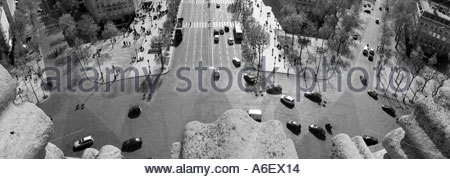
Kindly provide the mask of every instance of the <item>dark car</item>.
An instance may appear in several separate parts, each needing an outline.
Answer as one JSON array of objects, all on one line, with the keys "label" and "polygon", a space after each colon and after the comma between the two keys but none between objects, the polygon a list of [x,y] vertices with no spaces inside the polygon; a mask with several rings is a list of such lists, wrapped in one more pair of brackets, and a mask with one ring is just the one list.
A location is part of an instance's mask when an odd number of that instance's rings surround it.
[{"label": "dark car", "polygon": [[358,40],[358,34],[354,34],[353,36],[353,40]]},{"label": "dark car", "polygon": [[229,32],[230,30],[229,26],[224,26],[224,28],[225,32]]},{"label": "dark car", "polygon": [[372,90],[368,90],[368,95],[375,99],[376,100],[378,100],[378,95],[376,91]]},{"label": "dark car", "polygon": [[379,18],[378,20],[377,18],[375,21],[376,24],[379,24],[380,22]]},{"label": "dark car", "polygon": [[364,12],[370,14],[371,12],[371,11],[367,9],[362,12]]},{"label": "dark car", "polygon": [[220,79],[220,73],[218,69],[216,69],[213,71],[214,79],[216,81]]},{"label": "dark car", "polygon": [[127,140],[122,143],[122,148],[120,149],[124,152],[133,152],[140,149],[141,148],[143,143],[142,138],[138,137],[140,138],[132,138]]},{"label": "dark car", "polygon": [[381,12],[383,8],[381,7],[379,7],[379,9]]},{"label": "dark car", "polygon": [[286,123],[286,127],[293,133],[296,135],[300,135],[301,133],[301,124],[300,124],[295,121],[288,121],[290,122]]},{"label": "dark car", "polygon": [[225,33],[223,29],[220,29],[219,31],[220,35],[223,35]]},{"label": "dark car", "polygon": [[249,84],[254,85],[252,84],[256,84],[257,80],[256,76],[245,73],[243,77],[245,81]]},{"label": "dark car", "polygon": [[233,58],[232,61],[232,62],[235,66],[236,67],[240,67],[241,65],[241,60],[237,58]]},{"label": "dark car", "polygon": [[309,129],[309,130],[314,136],[323,141],[327,140],[326,139],[326,133],[324,129],[316,125],[312,124],[313,125],[310,125],[308,129]]},{"label": "dark car", "polygon": [[332,129],[334,126],[328,123],[329,124],[325,124],[325,128],[327,132],[331,135],[333,135]]},{"label": "dark car", "polygon": [[396,118],[394,117],[396,117],[396,112],[394,108],[390,106],[386,105],[383,105],[382,108],[383,112],[384,111],[392,117]]},{"label": "dark car", "polygon": [[216,6],[216,8],[220,8],[220,4],[217,3]]},{"label": "dark car", "polygon": [[322,101],[322,97],[320,93],[318,92],[306,92],[304,95],[304,96],[312,101],[317,103],[321,103]]},{"label": "dark car", "polygon": [[360,79],[363,85],[366,86],[367,86],[367,81],[366,77],[362,76],[360,76]]},{"label": "dark car", "polygon": [[374,137],[366,135],[363,135],[363,139],[367,146],[371,146],[376,145],[379,143],[378,139],[377,139]]},{"label": "dark car", "polygon": [[268,86],[266,90],[267,93],[270,94],[277,95],[282,93],[282,89],[281,85],[275,85],[273,86]]},{"label": "dark car", "polygon": [[374,56],[373,55],[369,55],[368,60],[372,62],[374,58]]},{"label": "dark car", "polygon": [[216,35],[219,35],[219,31],[218,30],[214,30],[213,33],[214,37]]}]

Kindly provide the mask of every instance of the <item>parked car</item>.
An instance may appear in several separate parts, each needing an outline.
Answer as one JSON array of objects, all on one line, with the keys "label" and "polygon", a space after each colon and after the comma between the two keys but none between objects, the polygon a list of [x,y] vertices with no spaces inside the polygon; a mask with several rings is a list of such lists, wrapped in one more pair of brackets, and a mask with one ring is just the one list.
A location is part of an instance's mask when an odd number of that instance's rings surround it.
[{"label": "parked car", "polygon": [[281,99],[281,102],[289,106],[290,107],[294,107],[295,105],[295,101],[293,97],[285,95],[282,95],[280,101]]},{"label": "parked car", "polygon": [[241,60],[235,57],[235,58],[232,59],[232,63],[237,67],[240,67],[241,65]]},{"label": "parked car", "polygon": [[304,96],[312,101],[317,103],[321,103],[322,101],[322,97],[320,93],[318,92],[308,92],[304,93]]},{"label": "parked car", "polygon": [[379,143],[378,139],[377,139],[374,137],[366,135],[363,135],[363,139],[367,146],[371,146],[376,145]]},{"label": "parked car", "polygon": [[368,2],[367,7],[371,8],[371,3],[370,5]]},{"label": "parked car", "polygon": [[220,4],[218,2],[216,5],[216,8],[220,8]]},{"label": "parked car", "polygon": [[225,33],[223,29],[220,29],[219,31],[220,35],[224,35],[224,33]]},{"label": "parked car", "polygon": [[372,12],[368,9],[367,9],[362,12],[364,12],[370,14]]},{"label": "parked car", "polygon": [[379,9],[381,12],[383,8],[381,7],[379,7]]},{"label": "parked car", "polygon": [[369,55],[368,60],[372,62],[374,58],[374,56],[373,55]]},{"label": "parked car", "polygon": [[213,33],[214,37],[216,35],[219,35],[219,31],[218,30],[214,30]]},{"label": "parked car", "polygon": [[259,109],[251,109],[247,111],[250,117],[256,121],[259,122],[263,121],[262,120],[262,111]]},{"label": "parked car", "polygon": [[368,55],[368,49],[369,51],[368,47],[369,49],[369,44],[366,45],[368,46],[364,46],[363,49],[363,55],[366,56]]},{"label": "parked car", "polygon": [[295,121],[290,121],[286,123],[286,126],[290,131],[296,135],[300,135],[301,133],[301,124],[300,124]]},{"label": "parked car", "polygon": [[368,90],[368,95],[377,100],[378,100],[378,95],[376,91],[372,90]]},{"label": "parked car", "polygon": [[234,45],[234,39],[233,38],[229,38],[227,41],[229,45]]},{"label": "parked car", "polygon": [[376,24],[379,24],[380,22],[381,21],[377,18],[375,21]]},{"label": "parked car", "polygon": [[271,85],[266,88],[266,92],[269,94],[277,95],[282,93],[282,89],[281,85],[275,85],[273,86]]},{"label": "parked car", "polygon": [[383,105],[382,108],[383,112],[384,111],[392,117],[396,118],[394,117],[396,117],[396,112],[394,108],[390,106],[386,105]]},{"label": "parked car", "polygon": [[326,133],[324,129],[316,125],[312,124],[313,125],[310,125],[308,129],[309,129],[309,130],[314,136],[323,141],[326,139]]},{"label": "parked car", "polygon": [[353,36],[353,40],[358,40],[358,34],[354,34]]},{"label": "parked car", "polygon": [[142,138],[138,137],[136,138],[132,138],[127,140],[122,143],[122,148],[120,149],[124,152],[133,152],[140,149],[141,148],[143,143]]},{"label": "parked car", "polygon": [[230,29],[229,26],[224,26],[224,28],[225,32],[229,32]]},{"label": "parked car", "polygon": [[93,137],[89,135],[89,136],[84,137],[74,142],[73,150],[76,151],[78,151],[83,150],[92,146],[94,142],[94,141]]},{"label": "parked car", "polygon": [[375,55],[375,52],[373,48],[372,47],[369,51],[369,54],[373,56]]},{"label": "parked car", "polygon": [[243,77],[245,81],[249,84],[254,85],[252,84],[256,84],[257,80],[256,76],[245,73],[244,72],[244,76]]}]

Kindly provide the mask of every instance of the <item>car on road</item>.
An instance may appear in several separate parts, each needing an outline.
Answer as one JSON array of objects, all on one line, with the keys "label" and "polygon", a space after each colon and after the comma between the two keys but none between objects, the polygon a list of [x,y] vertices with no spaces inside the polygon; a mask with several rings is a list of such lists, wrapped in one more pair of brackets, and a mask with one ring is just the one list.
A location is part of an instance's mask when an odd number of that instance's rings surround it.
[{"label": "car on road", "polygon": [[327,132],[331,135],[333,135],[332,129],[333,127],[333,125],[328,123],[326,125],[325,123],[325,128]]},{"label": "car on road", "polygon": [[367,46],[364,46],[363,51],[363,55],[367,56],[368,54],[368,50],[369,46],[367,43]]},{"label": "car on road", "polygon": [[300,135],[301,133],[301,124],[300,124],[295,121],[290,121],[286,123],[286,126],[290,131],[296,135]]},{"label": "car on road", "polygon": [[369,51],[369,54],[373,56],[375,55],[375,52],[373,48],[372,47]]},{"label": "car on road", "polygon": [[310,125],[308,129],[309,129],[309,130],[314,136],[323,141],[326,139],[326,133],[324,129],[316,125],[312,124],[313,125]]},{"label": "car on road", "polygon": [[370,96],[376,100],[378,100],[378,93],[376,91],[372,90],[368,90],[367,92],[369,96]]},{"label": "car on road", "polygon": [[142,138],[138,137],[136,138],[132,138],[127,140],[122,143],[122,148],[120,149],[124,152],[133,152],[140,149],[141,148],[143,143]]},{"label": "car on road", "polygon": [[215,35],[219,35],[219,31],[215,29],[213,32],[214,37]]},{"label": "car on road", "polygon": [[371,12],[371,10],[367,9],[362,12],[364,12],[370,14]]},{"label": "car on road", "polygon": [[219,31],[220,35],[224,35],[224,33],[225,33],[223,29],[220,29]]},{"label": "car on road", "polygon": [[225,32],[229,32],[230,30],[229,26],[224,26],[224,28]]},{"label": "car on road", "polygon": [[282,89],[281,85],[269,85],[266,89],[266,91],[268,94],[277,95],[282,93]]},{"label": "car on road", "polygon": [[245,81],[249,84],[254,85],[252,84],[256,84],[257,80],[256,76],[245,73],[244,72],[244,76],[243,77]]},{"label": "car on road", "polygon": [[219,35],[215,35],[214,37],[214,41],[215,43],[219,43]]},{"label": "car on road", "polygon": [[373,55],[369,55],[368,60],[372,62],[374,57]]},{"label": "car on road", "polygon": [[367,146],[371,146],[376,145],[379,143],[378,139],[372,136],[364,135],[362,136],[364,137],[362,137]]},{"label": "car on road", "polygon": [[220,8],[220,4],[218,2],[216,5],[216,8]]},{"label": "car on road", "polygon": [[378,17],[375,21],[376,24],[379,24],[380,22],[379,18]]},{"label": "car on road", "polygon": [[220,71],[218,69],[214,69],[213,73],[214,77],[215,82],[216,81],[220,79]]},{"label": "car on road", "polygon": [[233,59],[232,57],[232,62],[236,67],[240,67],[241,65],[241,60],[235,57]]},{"label": "car on road", "polygon": [[306,92],[305,91],[304,96],[312,101],[317,103],[321,103],[322,101],[322,97],[320,93],[318,92]]},{"label": "car on road", "polygon": [[367,80],[365,76],[361,76],[360,74],[360,79],[363,85],[366,86],[367,86]]},{"label": "car on road", "polygon": [[396,112],[394,108],[390,106],[386,105],[383,105],[382,108],[382,110],[386,112],[386,113],[392,117],[396,118],[394,117],[396,117]]},{"label": "car on road", "polygon": [[247,111],[247,112],[251,118],[258,122],[261,122],[262,120],[262,111],[259,109],[251,109]]},{"label": "car on road", "polygon": [[353,40],[358,40],[358,34],[354,34],[353,36]]},{"label": "car on road", "polygon": [[371,3],[370,5],[368,2],[367,7],[371,8]]},{"label": "car on road", "polygon": [[367,8],[367,5],[365,4],[362,6],[365,8]]},{"label": "car on road", "polygon": [[293,97],[286,95],[282,95],[280,101],[281,99],[281,102],[292,107],[295,106],[295,101]]},{"label": "car on road", "polygon": [[89,135],[89,136],[84,137],[74,142],[73,149],[74,151],[78,151],[83,150],[92,146],[94,142],[94,141],[93,137]]},{"label": "car on road", "polygon": [[229,45],[234,45],[234,39],[233,38],[229,38],[227,41]]},{"label": "car on road", "polygon": [[381,12],[383,8],[381,7],[379,7],[379,9]]}]

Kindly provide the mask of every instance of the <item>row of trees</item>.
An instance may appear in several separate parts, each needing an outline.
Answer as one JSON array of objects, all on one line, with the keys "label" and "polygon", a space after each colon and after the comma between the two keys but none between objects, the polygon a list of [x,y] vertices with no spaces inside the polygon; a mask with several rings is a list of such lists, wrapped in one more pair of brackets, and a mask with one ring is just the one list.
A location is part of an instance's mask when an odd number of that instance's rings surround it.
[{"label": "row of trees", "polygon": [[80,43],[85,43],[82,37],[86,37],[89,41],[96,41],[99,35],[101,35],[101,38],[106,39],[113,37],[119,34],[119,30],[113,22],[109,21],[104,24],[102,29],[96,22],[92,16],[88,14],[83,14],[77,22],[74,17],[73,18],[71,14],[67,13],[62,15],[59,19],[59,25],[62,30],[66,40],[72,46],[76,45],[80,45]]}]

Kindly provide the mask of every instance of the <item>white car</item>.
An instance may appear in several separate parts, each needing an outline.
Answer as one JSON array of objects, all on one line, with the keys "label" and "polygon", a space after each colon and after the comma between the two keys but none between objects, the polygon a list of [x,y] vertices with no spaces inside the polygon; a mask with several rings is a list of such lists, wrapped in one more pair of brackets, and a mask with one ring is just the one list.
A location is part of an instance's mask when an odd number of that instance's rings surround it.
[{"label": "white car", "polygon": [[366,55],[368,54],[369,47],[368,49],[369,45],[366,46],[364,46],[363,50],[363,54]]},{"label": "white car", "polygon": [[281,97],[281,101],[288,104],[289,105],[293,106],[294,104],[295,106],[295,102],[293,97],[285,95],[282,95]]},{"label": "white car", "polygon": [[77,150],[81,150],[89,147],[93,145],[94,141],[93,137],[91,136],[87,136],[83,138],[74,142],[74,144],[73,149]]},{"label": "white car", "polygon": [[219,42],[219,35],[214,35],[214,42],[217,43]]},{"label": "white car", "polygon": [[249,112],[248,113],[251,118],[258,122],[261,122],[262,118],[262,111],[259,109],[251,109],[247,111]]},{"label": "white car", "polygon": [[374,49],[371,48],[369,52],[370,55],[374,56],[375,54],[375,53]]}]

